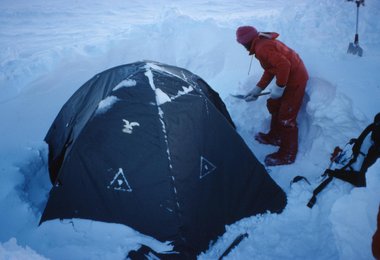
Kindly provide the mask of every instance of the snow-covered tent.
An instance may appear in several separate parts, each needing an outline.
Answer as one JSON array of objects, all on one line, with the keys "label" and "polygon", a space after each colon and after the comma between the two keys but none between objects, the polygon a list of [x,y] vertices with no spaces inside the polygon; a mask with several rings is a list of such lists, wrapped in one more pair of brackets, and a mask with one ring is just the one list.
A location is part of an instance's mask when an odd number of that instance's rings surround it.
[{"label": "snow-covered tent", "polygon": [[138,62],[112,68],[96,75],[82,86],[63,107],[51,127],[45,139],[49,146],[49,169],[53,186],[41,220],[81,218],[128,225],[140,232],[162,241],[174,241],[175,250],[194,255],[208,248],[209,242],[224,232],[225,226],[242,218],[267,211],[280,212],[286,204],[286,196],[279,186],[273,181],[238,134],[226,108],[219,96],[204,80],[184,69],[154,62]]}]

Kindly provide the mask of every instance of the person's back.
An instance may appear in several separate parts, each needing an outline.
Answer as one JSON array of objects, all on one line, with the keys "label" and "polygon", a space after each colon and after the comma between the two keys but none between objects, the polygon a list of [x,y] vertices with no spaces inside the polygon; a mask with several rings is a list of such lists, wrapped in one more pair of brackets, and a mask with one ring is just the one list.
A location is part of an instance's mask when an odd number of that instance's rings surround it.
[{"label": "person's back", "polygon": [[[280,35],[276,33],[266,33],[266,36],[261,36],[254,40],[251,46],[250,53],[255,54],[255,56],[259,61],[261,65],[264,69],[270,71],[274,75],[276,75],[276,84],[282,86],[290,86],[295,85],[299,82],[306,82],[308,79],[308,74],[302,60],[296,52],[292,49],[276,38]],[[276,67],[272,66],[276,63]],[[257,84],[260,86],[263,84]]]}]

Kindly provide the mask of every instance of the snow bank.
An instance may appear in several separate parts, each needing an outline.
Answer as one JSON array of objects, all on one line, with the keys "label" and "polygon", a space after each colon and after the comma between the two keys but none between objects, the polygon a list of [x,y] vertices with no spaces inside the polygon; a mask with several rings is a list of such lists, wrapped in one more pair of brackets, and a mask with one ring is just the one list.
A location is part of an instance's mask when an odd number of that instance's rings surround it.
[{"label": "snow bank", "polygon": [[213,259],[218,258],[237,235],[247,232],[249,237],[242,241],[230,254],[231,259],[243,259],[250,255],[258,259],[372,259],[371,248],[372,236],[376,227],[376,219],[378,207],[380,200],[378,193],[380,186],[380,177],[378,173],[380,169],[380,162],[376,163],[367,173],[368,188],[354,188],[350,185],[339,180],[335,180],[322,192],[317,196],[317,204],[311,209],[306,206],[312,195],[313,187],[302,181],[292,185],[291,189],[288,193],[288,204],[283,213],[279,214],[266,214],[244,219],[233,225],[227,227],[227,232],[204,254],[200,255],[200,259]]},{"label": "snow bank", "polygon": [[332,207],[329,218],[331,222],[332,229],[338,250],[340,259],[370,259],[373,257],[371,251],[372,237],[377,226],[376,219],[378,208],[380,201],[379,193],[380,187],[380,178],[379,174],[380,170],[380,160],[367,171],[367,188],[354,188],[349,193],[338,198]]},{"label": "snow bank", "polygon": [[15,238],[11,238],[10,240],[4,243],[0,243],[0,255],[2,259],[13,260],[21,259],[28,260],[44,260],[48,258],[46,258],[38,254],[33,250],[27,246],[25,247],[20,246],[17,244],[17,240]]},{"label": "snow bank", "polygon": [[124,225],[99,222],[95,221],[78,219],[66,220],[61,222],[57,220],[45,222],[33,233],[31,238],[42,238],[46,236],[50,238],[50,245],[45,243],[40,245],[34,244],[33,247],[46,253],[43,253],[52,259],[125,259],[129,251],[136,250],[143,244],[148,246],[158,252],[163,252],[172,250],[172,246],[168,243],[162,243],[150,237],[144,235]]}]

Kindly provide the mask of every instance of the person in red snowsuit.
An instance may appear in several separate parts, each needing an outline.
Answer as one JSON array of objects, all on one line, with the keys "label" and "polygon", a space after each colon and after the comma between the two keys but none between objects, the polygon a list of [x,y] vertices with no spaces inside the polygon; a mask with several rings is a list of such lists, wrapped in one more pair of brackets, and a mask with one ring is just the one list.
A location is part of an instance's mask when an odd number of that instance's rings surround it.
[{"label": "person in red snowsuit", "polygon": [[298,137],[297,116],[302,104],[308,79],[308,73],[302,60],[296,52],[277,39],[279,33],[269,32],[258,32],[253,26],[242,26],[237,29],[236,33],[237,41],[245,47],[249,51],[249,55],[254,55],[261,65],[264,70],[262,77],[254,88],[244,97],[248,101],[256,100],[259,93],[269,85],[274,78],[276,78],[276,83],[271,92],[271,96],[267,101],[267,107],[271,117],[270,131],[266,133],[259,132],[254,138],[261,143],[279,146],[279,150],[266,156],[265,163],[268,166],[291,164],[295,161],[298,150]]}]

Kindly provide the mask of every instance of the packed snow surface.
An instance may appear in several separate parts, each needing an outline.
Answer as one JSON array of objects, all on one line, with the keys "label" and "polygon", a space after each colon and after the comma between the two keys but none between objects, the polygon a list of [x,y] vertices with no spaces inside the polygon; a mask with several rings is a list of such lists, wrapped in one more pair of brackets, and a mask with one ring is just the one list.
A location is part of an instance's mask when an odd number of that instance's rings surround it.
[{"label": "packed snow surface", "polygon": [[[353,2],[324,0],[317,1],[305,0],[284,1],[244,0],[238,1],[216,0],[203,1],[197,0],[153,1],[121,0],[43,1],[1,0],[0,5],[0,251],[0,259],[124,259],[128,253],[144,243],[160,253],[172,249],[166,241],[158,241],[122,225],[83,220],[50,221],[38,226],[51,187],[47,170],[47,145],[42,140],[62,106],[77,89],[94,75],[111,67],[143,60],[151,60],[185,68],[201,77],[218,92],[226,104],[239,132],[261,163],[267,154],[275,151],[275,147],[261,145],[252,138],[256,132],[268,130],[270,117],[266,109],[266,96],[249,103],[232,98],[229,94],[246,93],[255,85],[263,71],[255,58],[249,71],[251,59],[235,39],[235,29],[241,25],[253,25],[260,31],[277,31],[280,39],[300,54],[310,74],[306,98],[298,119],[300,131],[297,161],[293,165],[267,168],[269,174],[287,193],[288,203],[283,213],[253,216],[226,227],[227,231],[205,252],[199,255],[199,259],[216,259],[238,234],[246,232],[250,235],[228,255],[229,259],[371,259],[371,239],[376,227],[376,217],[380,200],[380,161],[373,165],[367,172],[367,188],[357,188],[336,179],[318,197],[317,204],[310,210],[306,204],[325,169],[329,166],[330,154],[335,146],[344,146],[350,139],[358,136],[380,110],[380,22],[380,0],[368,0],[360,9],[359,27],[360,45],[364,51],[363,57],[346,53],[348,45],[355,38],[356,6]],[[99,104],[99,112],[109,109],[117,100],[111,96]],[[306,176],[312,184],[301,182],[290,185],[290,181],[297,175]],[[155,88],[158,105],[171,100]],[[137,83],[127,80],[114,87],[133,87]],[[183,86],[183,95],[192,90],[191,86]]]}]

